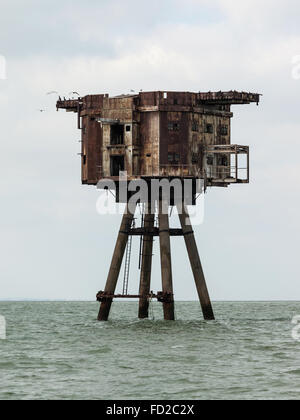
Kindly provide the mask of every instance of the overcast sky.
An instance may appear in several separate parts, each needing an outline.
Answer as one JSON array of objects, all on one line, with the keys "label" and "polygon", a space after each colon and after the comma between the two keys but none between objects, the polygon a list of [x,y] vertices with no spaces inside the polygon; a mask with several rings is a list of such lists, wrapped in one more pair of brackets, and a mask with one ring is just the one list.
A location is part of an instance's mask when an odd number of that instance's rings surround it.
[{"label": "overcast sky", "polygon": [[[120,94],[135,90],[207,91],[236,89],[263,93],[261,105],[235,106],[232,127],[233,143],[251,145],[251,184],[222,189],[210,189],[205,198],[205,219],[203,225],[196,227],[196,235],[211,297],[215,300],[300,300],[299,263],[300,152],[299,137],[300,71],[292,63],[300,54],[300,2],[295,0],[186,0],[140,1],[130,0],[63,0],[0,0],[0,53],[6,60],[6,80],[0,80],[1,150],[1,175],[0,298],[92,299],[104,286],[121,216],[99,216],[96,211],[97,189],[80,185],[80,133],[76,128],[76,115],[55,110],[55,96],[46,96],[47,91],[56,90],[65,95],[74,90],[81,94],[100,93]],[[172,241],[175,299],[195,300],[197,296],[182,237]],[[161,290],[158,241],[155,241],[153,291]],[[132,292],[137,292],[139,276],[136,257],[132,264],[130,287]],[[138,239],[134,239],[135,249],[138,253]]]}]

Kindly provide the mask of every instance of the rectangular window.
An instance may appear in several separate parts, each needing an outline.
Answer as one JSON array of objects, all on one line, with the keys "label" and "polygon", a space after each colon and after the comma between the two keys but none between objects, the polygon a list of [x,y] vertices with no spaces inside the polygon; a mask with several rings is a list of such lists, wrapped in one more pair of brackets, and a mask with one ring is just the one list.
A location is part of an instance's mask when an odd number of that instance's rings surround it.
[{"label": "rectangular window", "polygon": [[174,157],[173,153],[169,153],[168,156],[168,161],[169,163],[173,162],[174,158]]},{"label": "rectangular window", "polygon": [[218,157],[218,166],[228,166],[228,159],[226,155],[222,155]]},{"label": "rectangular window", "polygon": [[175,97],[174,101],[174,105],[178,105],[178,101]]},{"label": "rectangular window", "polygon": [[193,153],[192,154],[192,164],[197,164],[199,162],[198,155],[199,154]]},{"label": "rectangular window", "polygon": [[192,124],[192,131],[197,132],[199,131],[199,126],[197,122],[195,121],[193,121]]},{"label": "rectangular window", "polygon": [[226,125],[222,125],[220,128],[220,134],[223,135],[228,135],[228,126]]},{"label": "rectangular window", "polygon": [[126,132],[130,132],[131,130],[131,126],[127,125],[126,126]]},{"label": "rectangular window", "polygon": [[120,145],[124,144],[124,126],[119,124],[115,124],[110,126],[111,130],[111,139],[110,137],[111,143],[109,144],[114,145]]},{"label": "rectangular window", "polygon": [[168,153],[168,162],[174,164],[180,162],[180,154],[178,153]]},{"label": "rectangular window", "polygon": [[208,156],[207,159],[207,165],[211,166],[212,164],[213,166],[213,159],[214,161],[213,156]]},{"label": "rectangular window", "polygon": [[208,133],[213,134],[214,131],[213,124],[206,124],[205,132]]},{"label": "rectangular window", "polygon": [[179,131],[180,129],[180,124],[178,123],[168,123],[168,130],[171,131]]}]

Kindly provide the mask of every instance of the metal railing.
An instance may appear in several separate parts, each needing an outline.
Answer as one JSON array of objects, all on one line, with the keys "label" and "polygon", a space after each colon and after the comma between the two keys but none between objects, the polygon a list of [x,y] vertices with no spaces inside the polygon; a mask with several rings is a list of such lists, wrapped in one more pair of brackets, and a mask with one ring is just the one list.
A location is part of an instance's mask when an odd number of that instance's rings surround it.
[{"label": "metal railing", "polygon": [[243,180],[247,180],[248,176],[248,168],[232,166],[225,167],[223,166],[211,166],[206,169],[207,178],[222,179],[222,180],[231,179],[233,180],[238,179]]}]

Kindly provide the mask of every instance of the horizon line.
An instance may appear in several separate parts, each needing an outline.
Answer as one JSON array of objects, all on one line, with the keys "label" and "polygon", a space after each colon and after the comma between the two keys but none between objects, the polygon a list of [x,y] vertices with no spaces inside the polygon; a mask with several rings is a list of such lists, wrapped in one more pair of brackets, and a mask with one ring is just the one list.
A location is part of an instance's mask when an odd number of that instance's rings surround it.
[{"label": "horizon line", "polygon": [[[41,298],[35,299],[37,298],[0,298],[0,302],[92,302],[97,303],[97,300],[85,299],[75,299],[59,298],[53,299]],[[216,299],[211,302],[300,302],[300,299],[282,299],[284,300],[278,299],[254,299],[256,300],[250,299],[235,299],[231,300],[225,299]],[[112,302],[134,302],[138,301],[138,298],[134,300],[124,299],[125,300],[117,299]],[[193,300],[175,300],[175,302],[195,302],[200,303],[197,299]]]}]

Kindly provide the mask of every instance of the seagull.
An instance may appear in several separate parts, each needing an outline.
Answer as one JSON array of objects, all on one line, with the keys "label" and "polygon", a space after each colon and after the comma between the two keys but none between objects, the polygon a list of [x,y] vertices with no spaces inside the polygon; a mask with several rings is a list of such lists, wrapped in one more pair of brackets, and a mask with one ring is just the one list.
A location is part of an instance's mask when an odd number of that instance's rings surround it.
[{"label": "seagull", "polygon": [[71,94],[79,96],[79,93],[77,92],[70,92],[69,95],[71,95]]},{"label": "seagull", "polygon": [[45,112],[47,110],[43,109],[38,109],[37,111],[41,112]]},{"label": "seagull", "polygon": [[131,90],[129,91],[134,93],[135,91],[131,89]]}]

